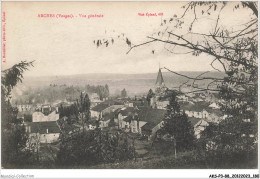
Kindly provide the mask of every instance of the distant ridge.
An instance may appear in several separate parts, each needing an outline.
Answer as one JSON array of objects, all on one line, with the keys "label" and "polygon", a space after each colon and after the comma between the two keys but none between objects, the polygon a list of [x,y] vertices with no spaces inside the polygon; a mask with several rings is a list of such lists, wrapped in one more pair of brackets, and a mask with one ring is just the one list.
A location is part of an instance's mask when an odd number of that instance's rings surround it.
[{"label": "distant ridge", "polygon": [[[157,73],[132,74],[126,74],[104,73],[99,73],[97,74],[93,73],[90,74],[65,75],[63,76],[53,76],[31,77],[25,77],[22,84],[18,85],[18,89],[21,85],[24,87],[30,87],[34,88],[48,86],[51,84],[55,84],[60,85],[66,84],[68,86],[84,86],[88,84],[91,85],[102,85],[109,84],[110,92],[113,93],[124,88],[129,92],[127,93],[132,95],[137,94],[146,93],[149,89],[154,87],[156,81]],[[184,77],[179,76],[170,72],[162,72],[164,80],[166,86],[170,88],[175,88],[186,81],[188,80]],[[223,78],[225,74],[221,72],[209,72],[202,76],[206,77],[210,77]],[[186,72],[177,72],[187,76],[193,77],[197,76],[204,72],[190,72],[184,71]],[[207,84],[207,81],[202,80],[197,82],[203,85],[203,83]]]}]

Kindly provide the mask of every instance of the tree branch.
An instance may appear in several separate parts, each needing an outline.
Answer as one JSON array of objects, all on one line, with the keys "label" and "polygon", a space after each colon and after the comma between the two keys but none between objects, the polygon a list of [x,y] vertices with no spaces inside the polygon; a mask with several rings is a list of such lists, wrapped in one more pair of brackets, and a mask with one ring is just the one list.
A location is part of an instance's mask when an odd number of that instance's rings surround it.
[{"label": "tree branch", "polygon": [[150,41],[140,44],[132,46],[126,53],[127,54],[134,48],[144,45],[150,43],[157,41],[158,40],[153,40],[151,41]]}]

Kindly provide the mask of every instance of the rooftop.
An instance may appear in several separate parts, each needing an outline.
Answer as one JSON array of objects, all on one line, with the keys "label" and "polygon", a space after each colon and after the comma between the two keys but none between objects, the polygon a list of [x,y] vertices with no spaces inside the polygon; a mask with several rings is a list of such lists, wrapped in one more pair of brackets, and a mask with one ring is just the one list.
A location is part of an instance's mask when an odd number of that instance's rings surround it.
[{"label": "rooftop", "polygon": [[186,110],[200,112],[204,109],[208,112],[212,114],[214,113],[215,114],[218,116],[222,116],[222,113],[220,109],[211,109],[213,108],[209,107],[210,103],[203,101],[199,102],[197,102],[193,104],[188,103],[184,103],[180,104],[181,108],[181,109]]},{"label": "rooftop", "polygon": [[127,116],[133,114],[138,111],[138,109],[134,107],[129,107],[125,108],[123,108],[117,112],[122,114],[122,116]]},{"label": "rooftop", "polygon": [[164,84],[164,82],[161,70],[159,67],[159,71],[157,76],[156,83],[155,84],[159,86],[162,86],[160,85]]},{"label": "rooftop", "polygon": [[45,134],[47,133],[47,129],[48,129],[48,133],[60,133],[60,129],[57,123],[55,122],[57,121],[53,121],[49,122],[32,122],[28,124],[31,128],[31,133],[36,133]]},{"label": "rooftop", "polygon": [[140,121],[143,121],[148,122],[141,128],[144,129],[151,129],[153,128],[162,121],[166,112],[166,110],[160,109],[155,109],[148,107],[142,107],[138,112],[138,116]]},{"label": "rooftop", "polygon": [[126,121],[124,122],[129,122],[130,123],[133,118],[130,114],[129,116],[128,116],[122,120]]},{"label": "rooftop", "polygon": [[116,105],[123,105],[123,103],[118,101],[110,100],[106,100],[108,101],[104,101],[104,102],[97,105],[91,109],[91,110],[95,111],[100,112],[109,107],[109,106]]},{"label": "rooftop", "polygon": [[109,107],[109,104],[103,103],[101,103],[97,105],[91,109],[91,110],[99,112],[101,112],[105,109]]},{"label": "rooftop", "polygon": [[190,121],[192,126],[194,127],[201,119],[192,117],[188,117],[188,121]]},{"label": "rooftop", "polygon": [[102,119],[105,121],[109,120],[110,119],[114,119],[115,115],[115,113],[111,112],[112,113],[108,113],[104,114]]}]

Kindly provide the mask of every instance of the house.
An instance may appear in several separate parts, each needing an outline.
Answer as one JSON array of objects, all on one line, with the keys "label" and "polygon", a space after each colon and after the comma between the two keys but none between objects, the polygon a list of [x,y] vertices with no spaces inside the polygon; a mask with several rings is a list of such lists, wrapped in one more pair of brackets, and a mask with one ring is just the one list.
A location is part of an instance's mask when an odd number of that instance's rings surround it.
[{"label": "house", "polygon": [[100,100],[100,98],[98,94],[97,93],[93,93],[91,94],[90,94],[91,108],[94,107],[99,104],[103,102],[104,101]]},{"label": "house", "polygon": [[102,114],[103,110],[109,107],[109,104],[104,103],[100,103],[102,104],[99,104],[91,109],[90,111],[91,113],[91,117],[94,117],[98,119],[102,117]]},{"label": "house", "polygon": [[91,120],[87,122],[88,129],[91,130],[95,130],[98,126],[98,121],[94,120]]},{"label": "house", "polygon": [[33,122],[25,124],[26,132],[30,133],[29,134],[29,138],[34,138],[34,141],[37,140],[41,143],[53,143],[58,141],[59,137],[61,131],[56,121],[52,121],[48,122]]},{"label": "house", "polygon": [[139,117],[137,116],[136,116],[132,118],[131,121],[130,125],[130,129],[132,133],[140,133],[141,135],[141,128],[148,122],[144,121],[140,121]]},{"label": "house", "polygon": [[59,119],[59,115],[57,107],[56,109],[55,109],[48,105],[41,107],[41,111],[35,112],[32,114],[32,122],[40,122],[57,121]]},{"label": "house", "polygon": [[211,104],[210,103],[209,107],[215,109],[220,109],[220,108],[215,102]]},{"label": "house", "polygon": [[104,128],[109,127],[109,125],[110,121],[114,120],[115,116],[116,115],[112,112],[113,113],[108,113],[104,114],[100,121],[99,122],[99,126],[100,128]]},{"label": "house", "polygon": [[118,124],[119,129],[122,129],[127,132],[138,133],[150,137],[156,134],[156,133],[163,125],[163,120],[166,110],[162,109],[155,109],[148,106],[144,107],[138,107],[140,108],[135,107],[131,107],[123,108],[119,110],[115,111],[115,123],[119,123]]},{"label": "house", "polygon": [[136,107],[124,107],[119,110],[115,111],[117,113],[115,114],[117,117],[118,125],[120,129],[126,129],[130,128],[130,123],[132,118],[137,114],[138,108]]},{"label": "house", "polygon": [[[139,126],[139,133],[141,133],[143,135],[148,136],[148,138],[152,137],[152,136],[156,135],[156,133],[163,125],[163,119],[166,112],[166,110],[160,109],[156,109],[144,107],[145,108],[140,108],[139,112],[138,110]],[[137,126],[133,127],[136,128],[137,128]]]},{"label": "house", "polygon": [[117,109],[124,107],[124,105],[122,103],[110,100],[109,100],[107,101],[106,101],[95,106],[96,107],[91,108],[90,113],[91,111],[91,117],[96,117],[97,119],[102,118],[102,115],[108,113],[114,112]]},{"label": "house", "polygon": [[118,109],[120,109],[124,107],[124,105],[120,103],[115,103],[111,105],[110,103],[110,106],[103,110],[103,114],[111,113],[117,110]]},{"label": "house", "polygon": [[186,112],[184,113],[186,113],[188,117],[200,118],[201,119],[206,119],[211,122],[216,122],[221,118],[219,117],[223,116],[222,112],[218,109],[213,109],[209,107],[209,103],[205,102],[198,102],[193,104],[185,103],[181,104],[181,110]]},{"label": "house", "polygon": [[178,97],[177,95],[178,101],[188,102],[189,101],[189,97],[184,95],[179,95]]},{"label": "house", "polygon": [[204,109],[201,111],[196,110],[196,111],[192,109],[190,110],[185,110],[185,115],[186,113],[188,117],[200,118],[200,119],[204,118],[205,119],[209,117],[209,115],[208,111],[207,111]]},{"label": "house", "polygon": [[189,118],[189,121],[190,119],[192,126],[193,124],[194,130],[194,134],[197,139],[200,138],[201,132],[205,130],[205,128],[209,125],[207,121],[203,119],[193,118]]},{"label": "house", "polygon": [[24,104],[20,105],[17,105],[18,110],[19,112],[32,111],[33,110],[33,106],[30,104]]},{"label": "house", "polygon": [[35,122],[42,122],[53,121],[57,121],[59,119],[59,115],[60,114],[56,113],[56,111],[54,111],[48,115],[45,115],[41,112],[34,112],[32,116],[32,121]]},{"label": "house", "polygon": [[121,122],[121,126],[120,124],[121,128],[122,129],[123,129],[127,132],[131,131],[130,127],[131,121],[132,120],[134,116],[130,115],[124,118],[123,119]]}]

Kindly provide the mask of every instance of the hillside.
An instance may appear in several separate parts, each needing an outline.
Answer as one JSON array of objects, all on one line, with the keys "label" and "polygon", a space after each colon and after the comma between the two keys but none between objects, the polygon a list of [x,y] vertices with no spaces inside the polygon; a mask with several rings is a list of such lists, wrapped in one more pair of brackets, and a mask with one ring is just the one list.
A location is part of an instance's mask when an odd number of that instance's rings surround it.
[{"label": "hillside", "polygon": [[[33,77],[26,77],[23,81],[23,83],[18,85],[14,92],[14,93],[19,94],[23,91],[29,88],[36,88],[49,86],[51,84],[61,85],[65,84],[68,86],[84,86],[88,84],[91,85],[103,85],[108,84],[110,90],[110,94],[118,94],[124,87],[127,91],[130,96],[147,93],[150,88],[154,88],[155,83],[157,75],[157,73],[135,74],[100,74],[84,74],[65,76],[67,75],[61,76],[55,76]],[[182,77],[169,72],[163,72],[163,76],[165,83],[168,88],[177,88],[183,83],[187,81],[186,77]],[[224,78],[224,73],[216,72],[209,72],[203,76],[212,77]],[[191,77],[195,77],[201,74],[203,72],[178,72]],[[205,86],[209,82],[205,80],[203,81],[197,81],[196,83],[201,86]],[[193,81],[190,81],[191,84]]]}]

